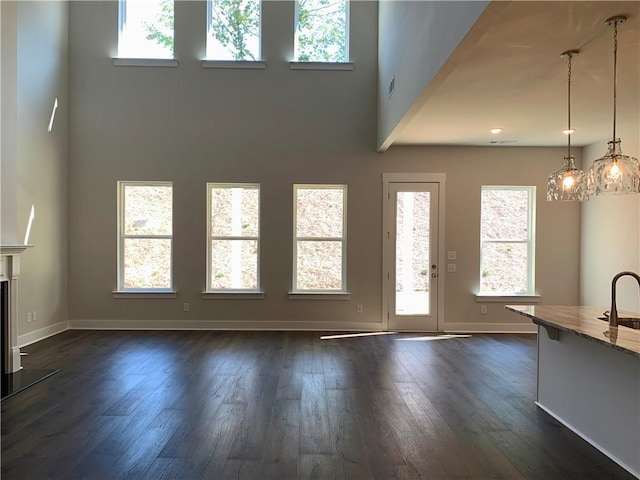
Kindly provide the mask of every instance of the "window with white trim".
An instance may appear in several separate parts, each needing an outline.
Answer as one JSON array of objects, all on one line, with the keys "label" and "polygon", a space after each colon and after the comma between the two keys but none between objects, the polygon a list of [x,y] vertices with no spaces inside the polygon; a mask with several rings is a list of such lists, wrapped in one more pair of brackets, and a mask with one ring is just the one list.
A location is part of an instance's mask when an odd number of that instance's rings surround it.
[{"label": "window with white trim", "polygon": [[207,292],[258,292],[260,287],[259,269],[260,227],[260,184],[239,184],[207,183],[208,208]]},{"label": "window with white trim", "polygon": [[346,221],[347,185],[307,185],[299,184],[293,186],[294,208],[293,278],[293,293],[316,292],[346,292]]},{"label": "window with white trim", "polygon": [[480,267],[480,295],[535,295],[534,277],[535,251],[535,186],[483,186],[481,192],[481,244]]},{"label": "window with white trim", "polygon": [[119,23],[118,58],[153,59],[174,59],[174,0],[119,0]]},{"label": "window with white trim", "polygon": [[207,0],[207,14],[208,22],[207,27],[206,60],[255,61],[260,60],[261,20],[261,8],[262,2],[258,0]]},{"label": "window with white trim", "polygon": [[296,20],[294,46],[294,60],[300,62],[349,62],[349,0],[296,0]]},{"label": "window with white trim", "polygon": [[173,286],[172,279],[172,182],[135,182],[119,181],[118,186],[118,196],[119,200],[118,219],[118,290],[123,292],[134,291],[171,291]]}]

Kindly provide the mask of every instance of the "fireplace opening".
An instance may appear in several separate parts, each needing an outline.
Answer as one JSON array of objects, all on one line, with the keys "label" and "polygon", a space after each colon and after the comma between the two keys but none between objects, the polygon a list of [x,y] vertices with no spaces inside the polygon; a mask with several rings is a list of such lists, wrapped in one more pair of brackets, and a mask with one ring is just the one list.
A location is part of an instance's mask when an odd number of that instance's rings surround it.
[{"label": "fireplace opening", "polygon": [[0,330],[1,360],[1,400],[4,400],[49,377],[59,371],[58,369],[22,369],[12,373],[8,373],[9,367],[9,357],[11,354],[9,331],[10,314],[9,307],[9,281],[0,281],[0,318],[2,323]]}]

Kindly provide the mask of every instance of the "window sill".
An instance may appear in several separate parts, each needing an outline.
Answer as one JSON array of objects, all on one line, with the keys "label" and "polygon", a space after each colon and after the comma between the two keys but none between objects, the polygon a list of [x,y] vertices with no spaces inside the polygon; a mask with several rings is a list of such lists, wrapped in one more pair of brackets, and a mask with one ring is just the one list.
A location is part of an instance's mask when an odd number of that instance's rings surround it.
[{"label": "window sill", "polygon": [[351,292],[289,292],[288,295],[290,300],[351,300]]},{"label": "window sill", "polygon": [[262,291],[210,291],[206,292],[202,292],[201,297],[206,300],[231,299],[264,299],[265,293]]},{"label": "window sill", "polygon": [[538,295],[508,295],[510,294],[502,295],[485,295],[477,294],[475,297],[477,303],[500,303],[523,304],[539,303],[542,298]]},{"label": "window sill", "polygon": [[172,290],[139,290],[137,291],[112,291],[113,298],[135,298],[139,299],[162,298],[177,298],[177,292]]},{"label": "window sill", "polygon": [[178,59],[169,59],[137,58],[113,58],[113,62],[114,66],[123,66],[146,67],[178,67]]},{"label": "window sill", "polygon": [[204,59],[201,63],[202,68],[227,69],[257,69],[262,70],[266,69],[266,61],[239,61],[217,60],[208,60]]},{"label": "window sill", "polygon": [[290,61],[289,64],[291,70],[322,70],[345,71],[350,71],[354,70],[354,64],[351,62],[302,62]]}]

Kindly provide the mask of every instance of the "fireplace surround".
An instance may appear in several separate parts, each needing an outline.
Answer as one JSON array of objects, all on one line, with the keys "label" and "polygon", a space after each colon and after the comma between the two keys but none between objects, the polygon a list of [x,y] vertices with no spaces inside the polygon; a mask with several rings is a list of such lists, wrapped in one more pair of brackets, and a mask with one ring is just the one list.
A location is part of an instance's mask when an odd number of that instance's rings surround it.
[{"label": "fireplace surround", "polygon": [[2,308],[3,312],[2,339],[3,343],[2,348],[2,364],[4,368],[3,374],[9,374],[20,371],[21,367],[20,350],[18,346],[17,335],[18,310],[17,306],[18,294],[18,279],[20,275],[20,255],[30,246],[26,245],[0,245],[0,280],[3,284],[2,293]]}]

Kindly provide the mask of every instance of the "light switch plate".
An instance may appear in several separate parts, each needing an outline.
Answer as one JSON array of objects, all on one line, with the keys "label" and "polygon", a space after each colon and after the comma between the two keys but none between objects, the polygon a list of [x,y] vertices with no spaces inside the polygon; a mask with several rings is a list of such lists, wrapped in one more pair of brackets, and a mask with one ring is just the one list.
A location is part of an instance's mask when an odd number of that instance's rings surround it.
[{"label": "light switch plate", "polygon": [[448,251],[447,254],[447,259],[450,260],[456,260],[457,256],[457,252],[455,251]]}]

